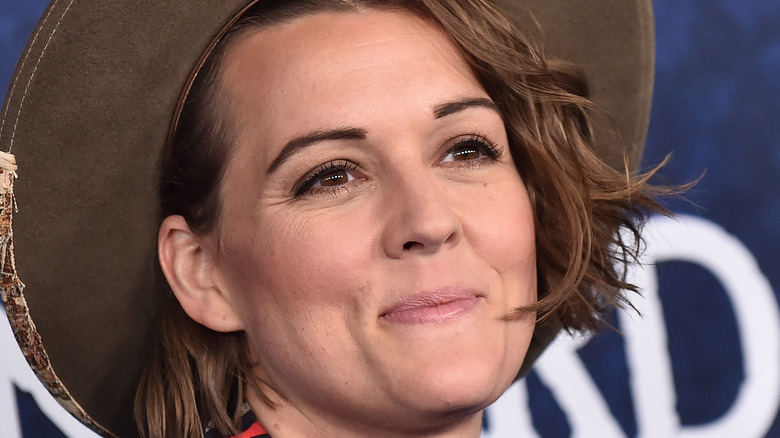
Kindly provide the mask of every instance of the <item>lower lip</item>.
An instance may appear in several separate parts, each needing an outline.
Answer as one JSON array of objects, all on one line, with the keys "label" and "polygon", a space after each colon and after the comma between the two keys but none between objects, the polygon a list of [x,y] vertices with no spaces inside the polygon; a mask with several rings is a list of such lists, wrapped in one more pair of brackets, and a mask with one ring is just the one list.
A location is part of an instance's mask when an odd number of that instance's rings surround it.
[{"label": "lower lip", "polygon": [[388,313],[382,316],[387,320],[395,323],[408,324],[432,324],[446,321],[457,318],[468,313],[478,305],[480,297],[473,297],[471,298],[461,299],[448,302],[433,306],[417,307]]}]

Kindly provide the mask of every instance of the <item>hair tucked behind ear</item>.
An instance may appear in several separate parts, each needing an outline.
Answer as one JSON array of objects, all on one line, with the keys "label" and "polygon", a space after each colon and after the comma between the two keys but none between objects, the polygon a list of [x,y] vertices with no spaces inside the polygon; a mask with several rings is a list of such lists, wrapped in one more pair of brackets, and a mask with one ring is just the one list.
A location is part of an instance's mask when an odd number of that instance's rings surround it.
[{"label": "hair tucked behind ear", "polygon": [[[136,404],[136,416],[144,436],[159,437],[203,437],[203,425],[208,424],[219,430],[231,431],[237,423],[246,388],[253,385],[246,380],[251,366],[245,336],[241,333],[216,333],[193,321],[184,312],[173,297],[166,302],[165,317],[162,321],[160,350],[148,366],[139,387],[137,399],[144,402]],[[236,370],[245,371],[237,375]]]}]

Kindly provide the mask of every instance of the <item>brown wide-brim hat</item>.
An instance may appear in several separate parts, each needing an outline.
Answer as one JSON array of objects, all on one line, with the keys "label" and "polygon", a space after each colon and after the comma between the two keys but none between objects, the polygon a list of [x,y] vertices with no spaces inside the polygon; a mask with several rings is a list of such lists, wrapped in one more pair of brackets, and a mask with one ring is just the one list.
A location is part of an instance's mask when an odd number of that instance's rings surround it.
[{"label": "brown wide-brim hat", "polygon": [[[253,0],[128,1],[53,0],[38,24],[13,75],[0,116],[0,150],[15,155],[18,167],[13,196],[10,185],[13,165],[0,155],[0,202],[0,255],[3,301],[17,340],[39,378],[71,413],[102,435],[128,437],[137,436],[132,407],[137,384],[157,338],[158,315],[167,294],[156,264],[156,237],[160,219],[157,187],[163,154],[176,114],[196,70],[222,33]],[[620,144],[597,142],[597,152],[605,161],[622,170],[625,156],[633,167],[638,164],[648,124],[654,64],[654,31],[650,0],[502,0],[498,3],[526,34],[542,48],[546,56],[575,64],[585,72],[591,99],[614,119],[626,142]],[[558,331],[557,326],[537,331],[522,370],[526,371]]]}]

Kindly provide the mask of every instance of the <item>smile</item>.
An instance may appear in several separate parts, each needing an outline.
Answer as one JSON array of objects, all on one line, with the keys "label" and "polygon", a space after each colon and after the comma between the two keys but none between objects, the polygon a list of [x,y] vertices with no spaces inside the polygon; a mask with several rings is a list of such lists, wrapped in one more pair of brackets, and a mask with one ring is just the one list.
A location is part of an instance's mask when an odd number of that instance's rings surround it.
[{"label": "smile", "polygon": [[430,293],[416,295],[403,300],[394,305],[379,317],[391,322],[403,324],[432,324],[454,319],[470,312],[478,305],[482,297],[473,291],[452,289],[447,288]]}]

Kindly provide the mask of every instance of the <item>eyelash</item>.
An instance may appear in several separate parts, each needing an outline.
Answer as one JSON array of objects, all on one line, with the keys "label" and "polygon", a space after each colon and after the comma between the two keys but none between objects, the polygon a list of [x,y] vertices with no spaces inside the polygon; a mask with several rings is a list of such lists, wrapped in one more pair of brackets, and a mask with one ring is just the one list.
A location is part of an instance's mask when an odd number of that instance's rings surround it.
[{"label": "eyelash", "polygon": [[[488,140],[484,135],[474,133],[457,138],[454,143],[447,151],[441,162],[457,166],[465,166],[472,168],[479,166],[487,161],[492,162],[496,161],[502,156],[504,149]],[[335,195],[341,190],[348,189],[344,186],[352,180],[333,186],[313,187],[316,183],[321,181],[330,174],[337,172],[348,172],[356,170],[358,166],[355,162],[345,159],[337,159],[322,164],[311,170],[293,190],[295,197],[315,195],[322,193],[329,193]],[[485,155],[476,158],[464,160],[444,160],[460,147],[471,147],[471,149]]]}]

